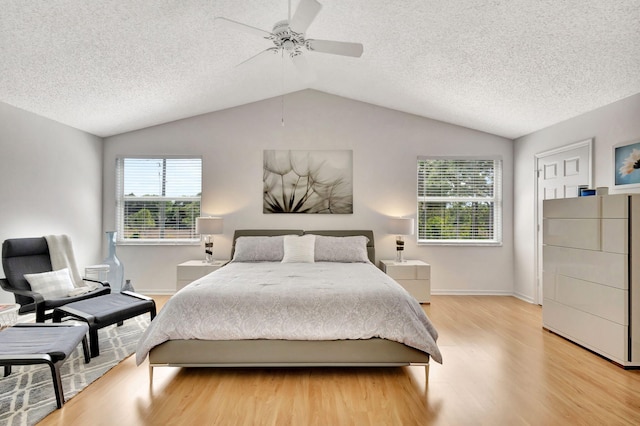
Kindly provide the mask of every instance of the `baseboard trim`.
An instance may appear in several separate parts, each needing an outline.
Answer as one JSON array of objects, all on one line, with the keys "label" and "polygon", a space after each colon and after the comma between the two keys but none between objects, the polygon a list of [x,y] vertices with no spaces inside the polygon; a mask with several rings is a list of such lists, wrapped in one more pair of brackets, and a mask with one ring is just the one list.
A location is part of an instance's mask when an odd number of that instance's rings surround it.
[{"label": "baseboard trim", "polygon": [[431,295],[447,295],[470,296],[514,296],[513,292],[504,291],[484,290],[461,290],[439,289],[431,289]]},{"label": "baseboard trim", "polygon": [[134,291],[141,294],[149,296],[150,295],[172,295],[176,293],[176,290],[160,289],[137,289],[137,287]]},{"label": "baseboard trim", "polygon": [[536,304],[534,299],[528,296],[522,295],[524,294],[519,293],[515,292],[517,293],[513,293],[513,296],[521,300],[531,304]]}]

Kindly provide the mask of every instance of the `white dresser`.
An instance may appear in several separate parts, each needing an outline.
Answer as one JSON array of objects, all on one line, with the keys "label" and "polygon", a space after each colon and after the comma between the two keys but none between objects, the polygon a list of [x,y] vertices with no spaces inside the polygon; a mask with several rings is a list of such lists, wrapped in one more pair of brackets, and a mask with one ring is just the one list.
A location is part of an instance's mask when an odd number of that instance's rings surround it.
[{"label": "white dresser", "polygon": [[380,260],[380,267],[383,271],[402,286],[420,303],[430,303],[430,265],[419,260],[407,260],[403,262],[397,262],[393,260]]},{"label": "white dresser", "polygon": [[548,200],[544,200],[543,259],[543,321],[544,327],[593,351],[625,367],[640,366],[640,195],[623,194]]}]

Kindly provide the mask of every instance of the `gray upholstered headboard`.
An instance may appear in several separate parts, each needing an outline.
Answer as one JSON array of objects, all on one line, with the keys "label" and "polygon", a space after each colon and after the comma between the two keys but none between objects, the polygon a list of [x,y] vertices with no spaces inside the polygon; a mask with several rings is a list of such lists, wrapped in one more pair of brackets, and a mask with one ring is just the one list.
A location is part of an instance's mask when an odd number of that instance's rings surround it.
[{"label": "gray upholstered headboard", "polygon": [[253,229],[255,230],[247,229],[248,230],[240,229],[234,232],[231,255],[232,260],[235,250],[235,243],[237,238],[243,236],[267,236],[290,235],[299,235],[310,234],[328,236],[357,236],[362,235],[368,237],[367,250],[369,260],[375,264],[375,245],[373,231],[371,230],[316,230],[308,231],[293,229]]}]

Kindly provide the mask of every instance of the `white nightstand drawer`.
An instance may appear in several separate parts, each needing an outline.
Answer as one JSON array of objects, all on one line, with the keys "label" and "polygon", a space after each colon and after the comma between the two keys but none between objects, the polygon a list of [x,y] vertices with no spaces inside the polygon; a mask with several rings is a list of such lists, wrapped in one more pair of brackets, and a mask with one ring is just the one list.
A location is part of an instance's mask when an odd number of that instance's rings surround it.
[{"label": "white nightstand drawer", "polygon": [[430,265],[418,260],[408,260],[404,262],[397,262],[393,260],[380,260],[380,267],[388,276],[392,278],[402,286],[417,300],[421,303],[430,303]]},{"label": "white nightstand drawer", "polygon": [[419,280],[429,280],[430,278],[430,265],[426,264],[424,265],[417,265],[416,268],[416,278]]},{"label": "white nightstand drawer", "polygon": [[220,267],[213,266],[209,264],[202,264],[200,265],[191,265],[187,267],[179,266],[179,270],[178,274],[180,279],[189,280],[194,280],[199,278],[205,275],[218,269]]},{"label": "white nightstand drawer", "polygon": [[429,280],[396,280],[399,284],[407,290],[418,302],[423,303],[430,303],[430,285]]},{"label": "white nightstand drawer", "polygon": [[213,263],[206,263],[201,260],[192,260],[179,264],[177,267],[177,291],[194,281],[222,267],[227,261],[218,260],[214,260]]},{"label": "white nightstand drawer", "polygon": [[413,280],[417,279],[417,271],[415,266],[390,265],[387,265],[385,273],[396,280]]}]

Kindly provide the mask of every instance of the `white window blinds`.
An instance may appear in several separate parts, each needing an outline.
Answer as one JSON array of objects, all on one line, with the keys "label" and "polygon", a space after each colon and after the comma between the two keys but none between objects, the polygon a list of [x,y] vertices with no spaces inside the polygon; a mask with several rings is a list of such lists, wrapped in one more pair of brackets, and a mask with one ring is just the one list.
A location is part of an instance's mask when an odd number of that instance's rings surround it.
[{"label": "white window blinds", "polygon": [[201,190],[202,184],[202,159],[197,158],[152,157],[154,158],[117,158],[117,171],[117,229],[119,242],[159,243],[166,242],[190,242],[199,238],[195,233],[196,218],[200,215]]},{"label": "white window blinds", "polygon": [[502,240],[502,197],[502,163],[500,159],[439,158],[419,157],[418,162],[418,243],[467,244],[500,244]]}]

